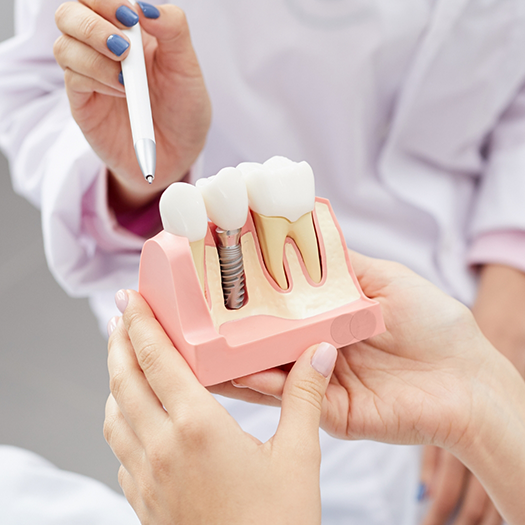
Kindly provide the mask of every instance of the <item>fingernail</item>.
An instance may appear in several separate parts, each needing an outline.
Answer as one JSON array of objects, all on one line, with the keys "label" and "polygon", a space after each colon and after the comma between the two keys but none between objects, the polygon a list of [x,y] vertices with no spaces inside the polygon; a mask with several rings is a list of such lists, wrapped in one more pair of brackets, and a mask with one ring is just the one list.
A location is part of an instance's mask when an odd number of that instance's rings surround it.
[{"label": "fingernail", "polygon": [[117,20],[127,27],[131,27],[135,25],[139,22],[139,16],[130,8],[126,6],[120,6],[116,12],[116,16]]},{"label": "fingernail", "polygon": [[108,49],[116,55],[121,56],[129,47],[129,43],[125,39],[118,35],[114,34],[109,36],[107,40],[107,45]]},{"label": "fingernail", "polygon": [[116,316],[109,320],[107,327],[108,337],[112,334],[116,327],[120,318],[121,317]]},{"label": "fingernail", "polygon": [[155,19],[159,18],[160,14],[160,11],[154,6],[148,3],[144,2],[137,2],[137,3],[140,7],[145,17],[151,19]]},{"label": "fingernail", "polygon": [[246,386],[236,382],[235,380],[231,380],[232,385],[237,388],[245,389],[249,387]]},{"label": "fingernail", "polygon": [[318,347],[311,360],[311,364],[314,369],[325,377],[329,377],[333,370],[337,357],[337,351],[335,347],[327,343],[321,343]]},{"label": "fingernail", "polygon": [[121,71],[118,76],[118,80],[124,87],[124,82],[123,75],[122,71]]},{"label": "fingernail", "polygon": [[420,483],[418,488],[417,497],[417,501],[420,502],[424,501],[426,497],[427,491],[426,486],[424,483]]},{"label": "fingernail", "polygon": [[120,290],[116,293],[115,298],[115,302],[117,307],[121,313],[125,313],[124,312],[128,304],[129,298],[127,292],[124,290]]}]

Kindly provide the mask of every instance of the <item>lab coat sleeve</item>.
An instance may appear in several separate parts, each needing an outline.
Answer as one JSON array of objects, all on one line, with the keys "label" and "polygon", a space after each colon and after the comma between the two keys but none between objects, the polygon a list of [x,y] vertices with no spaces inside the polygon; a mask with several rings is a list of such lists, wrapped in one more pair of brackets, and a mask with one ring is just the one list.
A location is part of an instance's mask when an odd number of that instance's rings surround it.
[{"label": "lab coat sleeve", "polygon": [[138,518],[123,496],[114,492],[100,482],[75,473],[60,470],[43,458],[31,452],[10,446],[0,446],[0,524],[5,525],[22,525],[26,524],[51,525],[140,525]]},{"label": "lab coat sleeve", "polygon": [[136,282],[139,254],[144,239],[122,228],[108,210],[106,198],[106,169],[92,150],[71,115],[63,80],[63,73],[53,57],[53,43],[60,34],[54,23],[54,14],[62,0],[17,0],[15,7],[15,37],[0,45],[0,144],[10,162],[11,173],[15,190],[41,209],[44,244],[49,267],[55,278],[68,293],[75,296],[84,296],[125,286],[130,286]]},{"label": "lab coat sleeve", "polygon": [[497,263],[512,266],[525,272],[525,85],[518,94],[511,105],[501,117],[490,138],[486,168],[484,175],[481,179],[470,225],[470,236],[472,240],[468,257],[469,264]]}]

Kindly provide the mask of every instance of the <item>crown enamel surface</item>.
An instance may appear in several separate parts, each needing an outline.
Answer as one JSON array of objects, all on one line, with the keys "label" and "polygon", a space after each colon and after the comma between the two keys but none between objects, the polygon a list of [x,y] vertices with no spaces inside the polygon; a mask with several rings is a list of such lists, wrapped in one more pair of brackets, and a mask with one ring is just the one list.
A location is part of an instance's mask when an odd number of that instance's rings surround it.
[{"label": "crown enamel surface", "polygon": [[200,192],[195,186],[186,183],[178,182],[169,186],[164,192],[161,197],[159,205],[162,223],[164,230],[170,233],[188,238],[190,243],[204,239],[207,232],[207,215],[204,201]]},{"label": "crown enamel surface", "polygon": [[236,167],[241,171],[247,188],[250,208],[258,214],[270,217],[283,217],[292,222],[297,221],[300,217],[314,209],[315,201],[315,185],[313,171],[309,164],[304,161],[298,163],[276,155],[262,164],[249,162],[240,164]]},{"label": "crown enamel surface", "polygon": [[298,163],[276,155],[262,164],[249,162],[239,164],[238,168],[242,173],[247,187],[250,207],[252,212],[263,257],[267,270],[281,289],[286,290],[289,286],[284,266],[284,258],[286,238],[291,238],[301,253],[305,266],[312,281],[318,284],[322,279],[319,249],[312,214],[315,204],[315,186],[313,172],[309,164],[304,161]]},{"label": "crown enamel surface", "polygon": [[220,228],[226,231],[240,229],[245,225],[247,219],[248,209],[248,196],[246,186],[242,174],[237,168],[229,167],[221,170],[217,175],[207,178],[197,180],[196,185],[204,200],[208,217]]}]

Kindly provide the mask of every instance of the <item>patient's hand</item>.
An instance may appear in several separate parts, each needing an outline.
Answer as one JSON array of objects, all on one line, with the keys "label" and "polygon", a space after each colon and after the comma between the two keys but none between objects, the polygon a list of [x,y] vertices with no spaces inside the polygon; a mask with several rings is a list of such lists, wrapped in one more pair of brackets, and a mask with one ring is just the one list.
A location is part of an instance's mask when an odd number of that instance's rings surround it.
[{"label": "patient's hand", "polygon": [[[488,370],[487,364],[494,356],[493,350],[483,337],[468,309],[442,292],[430,283],[399,264],[372,259],[353,253],[350,259],[365,295],[380,302],[387,329],[385,333],[339,350],[339,357],[323,403],[321,426],[334,437],[350,439],[370,439],[394,443],[433,443],[447,448],[456,446],[471,429],[472,406],[476,403],[477,388],[484,388],[480,377]],[[236,380],[235,384],[249,388],[236,388],[229,383],[212,388],[213,392],[267,404],[278,404],[288,374],[278,368]]]},{"label": "patient's hand", "polygon": [[327,344],[307,350],[291,370],[283,393],[281,418],[277,432],[268,442],[262,443],[244,431],[219,403],[199,382],[160,326],[142,297],[136,292],[119,292],[119,307],[126,311],[110,337],[108,362],[112,393],[107,402],[105,427],[105,436],[122,465],[119,472],[119,481],[126,496],[144,524],[192,523],[229,524],[321,524],[321,512],[319,484],[320,451],[318,430],[322,401],[337,355],[335,348]]}]

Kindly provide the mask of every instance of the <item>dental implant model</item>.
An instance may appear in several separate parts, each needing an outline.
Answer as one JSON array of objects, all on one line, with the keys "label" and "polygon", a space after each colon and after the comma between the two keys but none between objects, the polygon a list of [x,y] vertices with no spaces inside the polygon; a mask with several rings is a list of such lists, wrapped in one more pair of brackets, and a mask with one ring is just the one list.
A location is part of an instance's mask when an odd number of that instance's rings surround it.
[{"label": "dental implant model", "polygon": [[217,226],[216,231],[218,243],[217,247],[219,255],[224,299],[225,306],[232,311],[243,307],[245,299],[245,279],[241,241],[241,231],[247,220],[248,208],[248,196],[241,172],[235,168],[224,168],[216,176],[200,179],[196,182],[196,186],[200,190],[205,203],[208,216],[213,223]]},{"label": "dental implant model", "polygon": [[315,283],[321,282],[321,268],[318,245],[312,215],[315,204],[315,186],[312,168],[305,162],[296,163],[284,157],[275,156],[263,164],[253,163],[241,163],[237,167],[243,174],[249,197],[249,206],[252,211],[263,256],[267,269],[282,290],[286,290],[288,285],[283,262],[283,252],[287,236],[294,241],[301,254],[311,280]]},{"label": "dental implant model", "polygon": [[197,187],[182,182],[171,185],[161,198],[160,207],[164,230],[143,245],[139,275],[139,289],[169,337],[203,385],[208,386],[295,361],[309,346],[326,341],[339,349],[385,331],[380,305],[364,295],[352,268],[345,240],[329,202],[325,199],[316,198],[313,171],[306,162],[294,162],[283,157],[274,157],[263,163],[243,163],[235,168],[224,168],[216,176],[197,181]]},{"label": "dental implant model", "polygon": [[204,242],[208,229],[207,211],[201,194],[196,187],[185,183],[180,182],[170,185],[162,194],[159,205],[163,227],[166,232],[188,239],[194,263],[202,290],[205,290],[204,275]]}]

